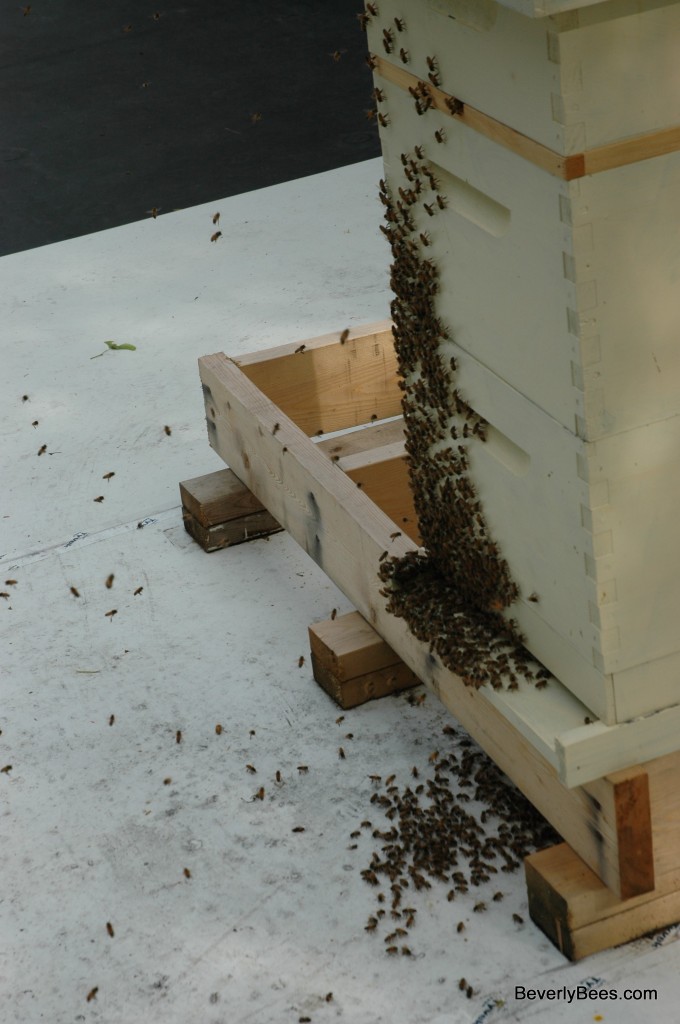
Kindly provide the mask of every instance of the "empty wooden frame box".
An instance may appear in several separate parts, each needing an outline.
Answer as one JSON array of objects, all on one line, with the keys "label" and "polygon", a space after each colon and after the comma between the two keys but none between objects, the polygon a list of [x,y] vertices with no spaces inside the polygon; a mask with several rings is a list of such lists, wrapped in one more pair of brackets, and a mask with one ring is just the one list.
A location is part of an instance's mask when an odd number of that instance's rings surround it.
[{"label": "empty wooden frame box", "polygon": [[366,15],[388,189],[412,194],[416,165],[433,184],[409,203],[409,216],[440,273],[437,313],[451,329],[460,393],[489,424],[486,443],[471,451],[471,472],[488,520],[521,592],[512,610],[534,655],[559,679],[546,692],[470,690],[385,610],[377,569],[381,553],[403,554],[417,546],[417,522],[409,499],[400,421],[313,445],[309,437],[400,415],[400,390],[388,323],[232,360],[220,354],[200,362],[211,442],[235,473],[334,580],[385,642],[433,690],[569,843],[529,858],[527,869],[531,915],[569,956],[578,957],[680,918],[680,630],[680,548],[676,526],[680,501],[680,153],[679,2],[615,0],[578,5],[558,0],[379,0]]}]

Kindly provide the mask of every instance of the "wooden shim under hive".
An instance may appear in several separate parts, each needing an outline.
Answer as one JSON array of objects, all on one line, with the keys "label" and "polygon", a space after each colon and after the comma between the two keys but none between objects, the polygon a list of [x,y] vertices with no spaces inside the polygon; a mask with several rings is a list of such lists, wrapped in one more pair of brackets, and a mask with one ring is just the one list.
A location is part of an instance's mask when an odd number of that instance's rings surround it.
[{"label": "wooden shim under hive", "polygon": [[309,634],[314,678],[331,697],[345,710],[401,690],[419,685],[420,681],[368,624],[357,611],[309,625]]},{"label": "wooden shim under hive", "polygon": [[[553,175],[568,181],[680,150],[680,125],[638,135],[574,154],[560,154],[479,110],[472,107],[382,57],[375,57],[374,70],[377,75],[405,90],[424,87],[437,110],[460,121],[469,127]],[[458,112],[454,112],[457,102],[461,106]]]},{"label": "wooden shim under hive", "polygon": [[[650,884],[650,869],[647,857],[649,818],[642,812],[633,839],[626,829],[619,831],[621,790],[606,778],[591,777],[592,785],[567,792],[553,762],[541,752],[550,748],[546,741],[533,743],[514,725],[518,717],[505,714],[501,700],[518,703],[521,695],[472,690],[431,656],[427,647],[403,628],[403,624],[385,611],[376,570],[383,549],[400,556],[414,547],[404,536],[394,537],[394,524],[321,453],[226,356],[217,354],[200,360],[211,444],[251,486],[290,533],[319,564],[419,678],[426,682],[502,769],[616,893],[630,893],[631,888]],[[543,705],[544,736],[549,713],[560,706],[562,721],[572,722],[583,714],[583,707],[556,684],[540,696],[532,691],[524,702],[525,711]]]},{"label": "wooden shim under hive", "polygon": [[208,552],[281,531],[282,528],[262,504],[231,470],[226,469],[179,483],[184,523],[187,532]]},{"label": "wooden shim under hive", "polygon": [[618,900],[567,844],[563,843],[525,858],[525,868],[530,916],[565,956],[575,961],[603,949],[618,945],[680,920],[680,869],[660,877],[655,891],[626,900]]}]

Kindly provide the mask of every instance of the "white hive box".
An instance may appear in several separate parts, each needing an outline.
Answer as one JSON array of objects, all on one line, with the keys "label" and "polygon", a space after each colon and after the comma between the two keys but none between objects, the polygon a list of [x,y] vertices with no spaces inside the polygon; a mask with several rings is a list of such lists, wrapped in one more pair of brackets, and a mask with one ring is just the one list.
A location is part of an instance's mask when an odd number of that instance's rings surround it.
[{"label": "white hive box", "polygon": [[[383,93],[381,134],[388,185],[403,186],[402,157],[421,147],[447,206],[440,210],[431,191],[408,211],[432,244],[422,253],[437,262],[442,285],[436,310],[453,334],[461,395],[492,425],[487,445],[471,446],[471,469],[487,518],[525,598],[512,608],[534,653],[588,706],[609,724],[676,704],[680,699],[680,549],[677,525],[680,494],[680,103],[680,3],[619,0],[567,10],[570,4],[465,2],[458,0],[400,3],[383,1],[368,26],[370,50],[377,55],[376,82]],[[441,90],[465,103],[463,117],[452,117],[441,103],[419,115],[408,85],[427,80],[433,57]],[[471,127],[477,111],[494,123],[485,135]],[[385,53],[383,30],[393,32],[393,52]],[[525,138],[541,145],[524,151]]]}]

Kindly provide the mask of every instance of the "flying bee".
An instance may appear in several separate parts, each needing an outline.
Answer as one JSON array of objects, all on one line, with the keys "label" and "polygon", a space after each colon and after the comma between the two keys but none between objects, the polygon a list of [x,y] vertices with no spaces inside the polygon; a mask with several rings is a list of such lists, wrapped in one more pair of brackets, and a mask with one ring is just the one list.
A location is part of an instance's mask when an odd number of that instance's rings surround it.
[{"label": "flying bee", "polygon": [[294,354],[303,353],[306,347],[306,345],[305,344],[301,344],[299,347],[294,350]]},{"label": "flying bee", "polygon": [[265,788],[261,786],[255,794],[253,798],[255,800],[263,801],[265,796]]},{"label": "flying bee", "polygon": [[219,224],[220,218],[220,212],[216,212],[212,217],[212,221],[213,225],[217,226]]},{"label": "flying bee", "polygon": [[113,609],[105,613],[105,617],[109,617],[112,622],[113,617],[117,614],[117,609]]},{"label": "flying bee", "polygon": [[99,496],[92,500],[96,503],[102,503],[105,499],[103,495]]},{"label": "flying bee", "polygon": [[47,445],[45,444],[43,445],[42,445],[38,451],[38,456],[40,456],[46,453],[47,449]]},{"label": "flying bee", "polygon": [[103,479],[107,481],[108,481],[115,475],[115,471],[112,471],[105,473],[102,478]]},{"label": "flying bee", "polygon": [[217,241],[221,236],[222,238],[222,232],[218,230],[211,235],[210,240],[213,243],[217,242]]},{"label": "flying bee", "polygon": [[300,667],[300,668],[304,665],[305,661],[305,659],[304,655],[301,655],[298,660],[298,667]]},{"label": "flying bee", "polygon": [[107,578],[105,582],[105,585],[107,589],[111,589],[112,588],[115,577],[113,573],[111,573]]},{"label": "flying bee", "polygon": [[112,939],[114,936],[114,930],[112,925],[110,921],[106,923],[106,929],[108,934]]},{"label": "flying bee", "polygon": [[98,986],[96,986],[91,989],[87,995],[86,1000],[87,1002],[91,1002],[96,998],[98,991]]},{"label": "flying bee", "polygon": [[133,593],[133,596],[137,596],[141,594],[143,591],[143,586],[139,586],[141,587],[136,588]]}]

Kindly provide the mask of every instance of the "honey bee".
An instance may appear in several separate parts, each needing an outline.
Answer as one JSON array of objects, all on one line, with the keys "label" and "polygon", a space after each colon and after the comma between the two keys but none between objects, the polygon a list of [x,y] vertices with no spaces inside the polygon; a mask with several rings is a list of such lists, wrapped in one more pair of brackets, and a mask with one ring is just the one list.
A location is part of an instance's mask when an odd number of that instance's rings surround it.
[{"label": "honey bee", "polygon": [[393,52],[394,44],[394,34],[391,30],[387,29],[383,29],[383,46],[387,54],[391,54]]},{"label": "honey bee", "polygon": [[281,784],[283,780],[282,779],[282,775],[280,770],[277,770],[275,774],[275,780],[277,784]]},{"label": "honey bee", "polygon": [[390,120],[387,114],[378,114],[378,122],[383,128],[387,128],[390,122]]},{"label": "honey bee", "polygon": [[398,537],[402,536],[402,535],[401,531],[397,531],[391,534],[390,535],[390,539],[393,540],[397,539]]},{"label": "honey bee", "polygon": [[181,730],[177,730],[176,733],[176,742],[177,744],[181,744],[182,740],[182,734]]},{"label": "honey bee", "polygon": [[250,122],[254,125],[262,120],[262,114],[259,112],[253,112],[250,116]]},{"label": "honey bee", "polygon": [[459,980],[458,987],[460,991],[465,991],[467,987],[468,983],[464,977],[463,977]]},{"label": "honey bee", "polygon": [[430,217],[434,216],[434,210],[433,206],[426,204],[428,203],[423,203],[423,205],[427,213]]},{"label": "honey bee", "polygon": [[112,471],[105,473],[102,478],[103,479],[107,481],[108,481],[115,475],[115,471]]},{"label": "honey bee", "polygon": [[133,591],[133,596],[137,596],[141,594],[143,591],[143,587],[141,586],[137,588]]},{"label": "honey bee", "polygon": [[162,13],[158,11],[155,11],[152,16],[153,20],[157,21],[161,19],[162,15]]},{"label": "honey bee", "polygon": [[338,63],[341,59],[342,55],[348,51],[344,50],[336,50],[328,54],[334,63]]},{"label": "honey bee", "polygon": [[273,428],[272,431],[272,435],[276,434],[280,428],[280,424],[278,423],[279,422],[275,423]]},{"label": "honey bee", "polygon": [[296,354],[304,352],[306,345],[302,343],[299,347],[294,350]]},{"label": "honey bee", "polygon": [[445,142],[446,135],[443,129],[441,130],[436,130],[434,134],[436,141],[441,144]]},{"label": "honey bee", "polygon": [[222,232],[218,230],[211,235],[210,240],[213,243],[217,242],[217,241],[221,236],[222,238]]},{"label": "honey bee", "polygon": [[365,61],[370,70],[374,70],[377,65],[377,59],[376,55],[369,52],[365,59]]},{"label": "honey bee", "polygon": [[161,208],[159,208],[154,206],[150,210],[146,211],[151,215],[153,219],[156,219],[159,213]]},{"label": "honey bee", "polygon": [[107,589],[111,589],[112,588],[115,577],[113,573],[111,573],[107,578],[105,582],[105,585]]},{"label": "honey bee", "polygon": [[332,992],[328,992],[325,997],[325,1001],[328,1003],[332,1001],[333,999],[333,994]]},{"label": "honey bee", "polygon": [[41,456],[46,453],[47,449],[47,445],[45,444],[43,445],[42,445],[38,451],[38,456]]},{"label": "honey bee", "polygon": [[434,751],[429,755],[428,760],[430,763],[434,763],[438,760],[439,756],[439,751]]},{"label": "honey bee", "polygon": [[216,212],[213,216],[212,218],[212,222],[215,226],[219,224],[220,218],[220,212]]},{"label": "honey bee", "polygon": [[70,592],[74,597],[78,598],[81,596],[80,593],[75,586],[71,586],[70,588]]},{"label": "honey bee", "polygon": [[223,729],[222,725],[218,723],[218,724],[215,725],[215,732],[217,735],[221,735],[223,731]]},{"label": "honey bee", "polygon": [[393,774],[385,779],[385,783],[386,787],[389,787],[394,781],[397,775]]},{"label": "honey bee", "polygon": [[256,769],[252,764],[246,764],[246,770],[251,774],[255,774],[257,770]]},{"label": "honey bee", "polygon": [[350,332],[350,328],[345,328],[341,333],[339,338],[340,344],[345,344],[349,337]]},{"label": "honey bee", "polygon": [[366,5],[366,9],[372,17],[377,17],[378,13],[378,5],[375,3],[371,3],[369,1]]},{"label": "honey bee", "polygon": [[338,754],[341,760],[347,758],[344,750],[343,747],[339,747],[338,750]]},{"label": "honey bee", "polygon": [[378,103],[383,102],[385,98],[384,92],[379,87],[375,87],[372,92],[371,97]]},{"label": "honey bee", "polygon": [[300,765],[296,767],[298,768],[297,769],[300,774],[304,774],[308,773],[309,769],[307,765]]},{"label": "honey bee", "polygon": [[419,236],[421,243],[426,247],[431,245],[431,241],[430,237],[428,233],[420,233]]},{"label": "honey bee", "polygon": [[593,719],[588,716],[585,716],[584,719],[584,724],[591,724],[593,723]]},{"label": "honey bee", "polygon": [[113,714],[111,714],[109,720],[109,726],[111,726],[114,724],[115,720],[115,715]]},{"label": "honey bee", "polygon": [[165,425],[163,429],[166,435],[167,436],[171,436],[172,432],[171,427],[167,425]]},{"label": "honey bee", "polygon": [[458,924],[456,929],[457,933],[461,933],[465,930],[465,926],[464,922],[460,921]]},{"label": "honey bee", "polygon": [[335,724],[340,724],[345,720],[345,716],[341,715],[335,720]]},{"label": "honey bee", "polygon": [[301,655],[298,660],[298,667],[300,668],[304,665],[305,661],[305,659],[304,655]]},{"label": "honey bee", "polygon": [[183,870],[183,873],[186,878],[189,879],[192,877],[191,872],[189,868],[185,867]]},{"label": "honey bee", "polygon": [[[446,198],[437,193],[436,198],[438,207],[442,210],[446,208],[447,203],[446,202]],[[454,364],[451,368],[455,370],[455,364],[455,360],[451,360]]]},{"label": "honey bee", "polygon": [[359,21],[361,29],[365,31],[368,23],[370,19],[367,14],[362,13],[358,13],[356,16]]},{"label": "honey bee", "polygon": [[415,778],[419,778],[419,773],[417,767],[413,766],[411,771],[411,775]]},{"label": "honey bee", "polygon": [[114,936],[114,930],[112,925],[111,922],[107,922],[106,925],[106,929],[110,937],[113,938]]},{"label": "honey bee", "polygon": [[96,503],[102,503],[105,499],[103,495],[99,496],[92,500]]},{"label": "honey bee", "polygon": [[305,827],[301,826],[297,826],[290,830],[294,833],[301,833],[305,831]]},{"label": "honey bee", "polygon": [[464,108],[463,102],[454,97],[446,97],[445,103],[449,111],[452,115],[462,115]]},{"label": "honey bee", "polygon": [[368,776],[371,781],[376,783],[380,783],[382,781],[382,777],[379,775],[377,775],[373,774],[375,775],[370,775]]},{"label": "honey bee", "polygon": [[91,989],[87,995],[86,999],[87,1003],[93,1001],[96,997],[99,990],[97,985]]},{"label": "honey bee", "polygon": [[345,734],[345,738],[350,740],[354,738],[354,734],[350,732],[350,733]]},{"label": "honey bee", "polygon": [[165,779],[164,777],[163,784],[166,785],[170,785],[172,781],[172,778],[170,777],[166,777]]},{"label": "honey bee", "polygon": [[486,903],[483,901],[478,901],[473,908],[474,912],[485,912],[487,908],[486,907]]},{"label": "honey bee", "polygon": [[34,428],[38,426],[39,425],[39,421],[38,420],[34,420],[33,422],[32,420],[32,425]]},{"label": "honey bee", "polygon": [[548,681],[545,679],[538,679],[535,684],[535,689],[540,690],[545,689],[548,685]]},{"label": "honey bee", "polygon": [[260,787],[253,797],[254,800],[258,800],[263,801],[265,796],[265,787]]},{"label": "honey bee", "polygon": [[466,998],[471,999],[474,994],[473,986],[469,985],[468,985],[465,991],[466,991]]},{"label": "honey bee", "polygon": [[17,585],[18,581],[15,579],[9,579],[5,580],[5,585],[9,586],[13,586]]},{"label": "honey bee", "polygon": [[512,917],[513,921],[519,925],[524,924],[524,919],[518,914],[513,912]]},{"label": "honey bee", "polygon": [[23,395],[22,396],[22,403],[24,403],[30,400],[29,397],[29,395],[25,394]]},{"label": "honey bee", "polygon": [[409,63],[410,58],[409,57],[409,52],[405,48],[401,48],[399,52],[400,57],[401,61],[405,64]]},{"label": "honey bee", "polygon": [[396,955],[398,952],[398,947],[395,945],[391,945],[386,948],[386,953],[389,955]]},{"label": "honey bee", "polygon": [[112,622],[113,617],[117,614],[117,609],[111,609],[111,610],[106,613],[105,612],[105,617],[109,617]]},{"label": "honey bee", "polygon": [[365,820],[361,822],[361,827],[364,828],[372,828],[372,824],[369,820]]},{"label": "honey bee", "polygon": [[12,764],[8,764],[6,765],[0,769],[0,773],[9,774],[9,773],[12,769]]}]

